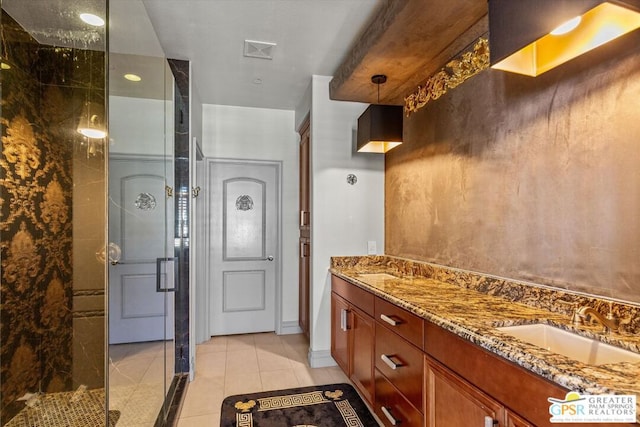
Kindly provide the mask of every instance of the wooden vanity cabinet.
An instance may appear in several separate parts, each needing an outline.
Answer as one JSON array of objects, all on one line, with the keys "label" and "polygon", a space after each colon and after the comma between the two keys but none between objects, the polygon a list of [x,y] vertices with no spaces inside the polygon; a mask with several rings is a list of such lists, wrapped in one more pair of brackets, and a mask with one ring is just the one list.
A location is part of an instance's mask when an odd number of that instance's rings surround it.
[{"label": "wooden vanity cabinet", "polygon": [[535,426],[519,416],[507,410],[505,412],[505,421],[506,427],[535,427]]},{"label": "wooden vanity cabinet", "polygon": [[424,427],[423,402],[424,397],[423,330],[423,319],[379,297],[375,297],[375,375],[376,379],[375,390],[376,396],[375,411],[379,418],[387,426],[399,425],[413,427]]},{"label": "wooden vanity cabinet", "polygon": [[373,295],[335,276],[332,276],[331,310],[332,314],[331,353],[333,358],[346,374],[366,401],[373,407],[375,386],[374,379],[374,364],[373,360],[374,344]]},{"label": "wooden vanity cabinet", "polygon": [[402,426],[419,427],[424,426],[424,416],[422,412],[414,407],[394,385],[388,380],[376,368],[375,373],[375,402],[374,411],[383,424],[388,427],[398,425]]},{"label": "wooden vanity cabinet", "polygon": [[[425,321],[425,336],[426,364],[430,366],[429,371],[434,371],[433,366],[439,366],[441,371],[447,371],[450,375],[440,378],[455,378],[466,383],[470,388],[502,406],[504,411],[496,426],[521,427],[553,427],[558,425],[550,422],[548,397],[554,397],[560,399],[564,398],[568,390],[539,376],[464,339],[430,322]],[[433,399],[439,400],[439,390],[430,388],[428,374],[427,379],[427,405],[426,412],[430,413]],[[597,427],[631,425],[638,424],[580,423],[581,427]],[[430,427],[434,426],[461,427],[473,426],[470,418],[469,423],[455,424],[426,424]]]},{"label": "wooden vanity cabinet", "polygon": [[[331,348],[332,356],[348,376],[385,426],[422,427],[481,427],[488,425],[499,427],[555,427],[550,421],[548,397],[564,398],[567,390],[414,314],[337,277],[332,275],[332,334]],[[585,423],[583,427],[631,426],[636,424],[601,424]]]},{"label": "wooden vanity cabinet", "polygon": [[505,408],[498,402],[494,400],[442,365],[427,356],[425,360],[426,386],[426,411],[427,427],[460,427],[475,426],[480,427],[488,425],[498,427],[504,426]]},{"label": "wooden vanity cabinet", "polygon": [[332,326],[331,339],[331,355],[341,369],[348,375],[350,370],[349,352],[350,348],[350,335],[349,330],[345,327],[346,317],[350,307],[347,301],[337,295],[336,293],[332,292],[331,297]]}]

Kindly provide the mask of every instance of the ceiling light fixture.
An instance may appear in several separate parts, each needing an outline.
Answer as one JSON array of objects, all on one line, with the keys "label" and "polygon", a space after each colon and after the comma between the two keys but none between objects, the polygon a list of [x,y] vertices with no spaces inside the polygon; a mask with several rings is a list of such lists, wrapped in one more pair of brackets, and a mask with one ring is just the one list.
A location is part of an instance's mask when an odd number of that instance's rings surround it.
[{"label": "ceiling light fixture", "polygon": [[128,73],[123,76],[126,80],[128,80],[132,82],[138,82],[142,80],[142,79],[139,75],[130,73]]},{"label": "ceiling light fixture", "polygon": [[358,119],[357,140],[357,152],[384,153],[401,144],[402,144],[403,130],[403,107],[391,105],[380,105],[380,85],[386,82],[387,78],[385,75],[374,75],[371,79],[372,83],[377,84],[377,104],[371,104]]},{"label": "ceiling light fixture", "polygon": [[613,0],[609,1],[597,0],[489,0],[489,30],[492,68],[532,76],[537,76],[589,51],[625,34],[640,28],[640,0]]},{"label": "ceiling light fixture", "polygon": [[105,138],[107,134],[103,119],[104,115],[104,106],[95,102],[87,101],[84,106],[77,131],[88,138],[99,139]]},{"label": "ceiling light fixture", "polygon": [[90,59],[89,66],[89,74],[88,87],[86,90],[86,96],[85,101],[79,120],[77,128],[77,132],[91,139],[101,139],[107,136],[105,121],[105,108],[104,103],[97,102],[92,98],[91,93],[93,89],[93,84],[92,71],[93,61]]},{"label": "ceiling light fixture", "polygon": [[81,13],[79,16],[82,21],[90,25],[98,27],[101,27],[105,25],[105,20],[100,17],[94,14],[88,13]]}]

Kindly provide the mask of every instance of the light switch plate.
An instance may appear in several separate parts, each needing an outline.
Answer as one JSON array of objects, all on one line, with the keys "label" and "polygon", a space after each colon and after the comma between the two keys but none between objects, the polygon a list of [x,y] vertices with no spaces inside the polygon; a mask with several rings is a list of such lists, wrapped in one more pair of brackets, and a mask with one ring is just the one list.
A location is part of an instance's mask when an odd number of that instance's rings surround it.
[{"label": "light switch plate", "polygon": [[376,241],[368,241],[367,244],[367,254],[372,255],[378,254],[377,253]]}]

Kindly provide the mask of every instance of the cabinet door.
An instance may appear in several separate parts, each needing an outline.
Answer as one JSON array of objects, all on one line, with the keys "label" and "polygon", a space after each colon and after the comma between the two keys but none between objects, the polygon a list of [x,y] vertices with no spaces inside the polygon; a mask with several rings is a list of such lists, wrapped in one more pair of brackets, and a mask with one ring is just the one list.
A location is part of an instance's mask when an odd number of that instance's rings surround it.
[{"label": "cabinet door", "polygon": [[299,325],[307,338],[310,336],[310,317],[309,312],[310,302],[309,298],[310,288],[310,259],[309,255],[310,246],[309,239],[301,237],[299,243],[300,256],[299,259]]},{"label": "cabinet door", "polygon": [[348,376],[350,376],[349,353],[349,307],[347,302],[332,292],[331,297],[332,329],[331,338],[331,354],[336,362]]},{"label": "cabinet door", "polygon": [[378,323],[376,326],[376,331],[375,354],[374,358],[376,368],[417,408],[421,408],[423,404],[423,390],[424,380],[423,376],[424,362],[424,355],[422,351],[412,345],[397,335]]},{"label": "cabinet door", "polygon": [[504,407],[461,378],[431,359],[426,359],[425,367],[426,371],[427,392],[427,427],[484,427],[489,423],[494,426],[504,426]]},{"label": "cabinet door", "polygon": [[[375,373],[376,387],[374,411],[385,427],[397,426],[408,427],[424,427],[424,417],[421,411],[415,408],[380,372],[376,368]],[[440,427],[448,427],[444,425]]]},{"label": "cabinet door", "polygon": [[373,360],[374,342],[374,319],[357,309],[351,308],[352,317],[351,318],[352,322],[350,331],[352,335],[351,340],[350,356],[351,364],[351,374],[350,379],[359,390],[363,397],[372,405],[374,400],[374,364]]},{"label": "cabinet door", "polygon": [[517,415],[507,410],[506,413],[506,427],[535,427],[535,426]]}]

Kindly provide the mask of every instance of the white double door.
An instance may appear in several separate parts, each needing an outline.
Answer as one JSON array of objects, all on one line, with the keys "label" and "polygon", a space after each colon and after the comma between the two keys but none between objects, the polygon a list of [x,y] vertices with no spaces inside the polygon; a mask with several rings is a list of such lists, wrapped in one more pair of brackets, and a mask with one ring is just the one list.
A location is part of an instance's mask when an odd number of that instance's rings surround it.
[{"label": "white double door", "polygon": [[279,165],[270,163],[212,160],[208,162],[209,192],[209,273],[210,299],[209,304],[210,336],[271,331],[275,331],[276,281],[278,276],[279,196]]},{"label": "white double door", "polygon": [[109,168],[109,238],[110,242],[109,295],[109,344],[174,339],[174,293],[176,272],[173,267],[177,264],[172,257],[173,227],[173,197],[168,196],[166,187],[171,187],[172,163],[162,157],[145,157],[138,156],[130,158],[111,158]]}]

